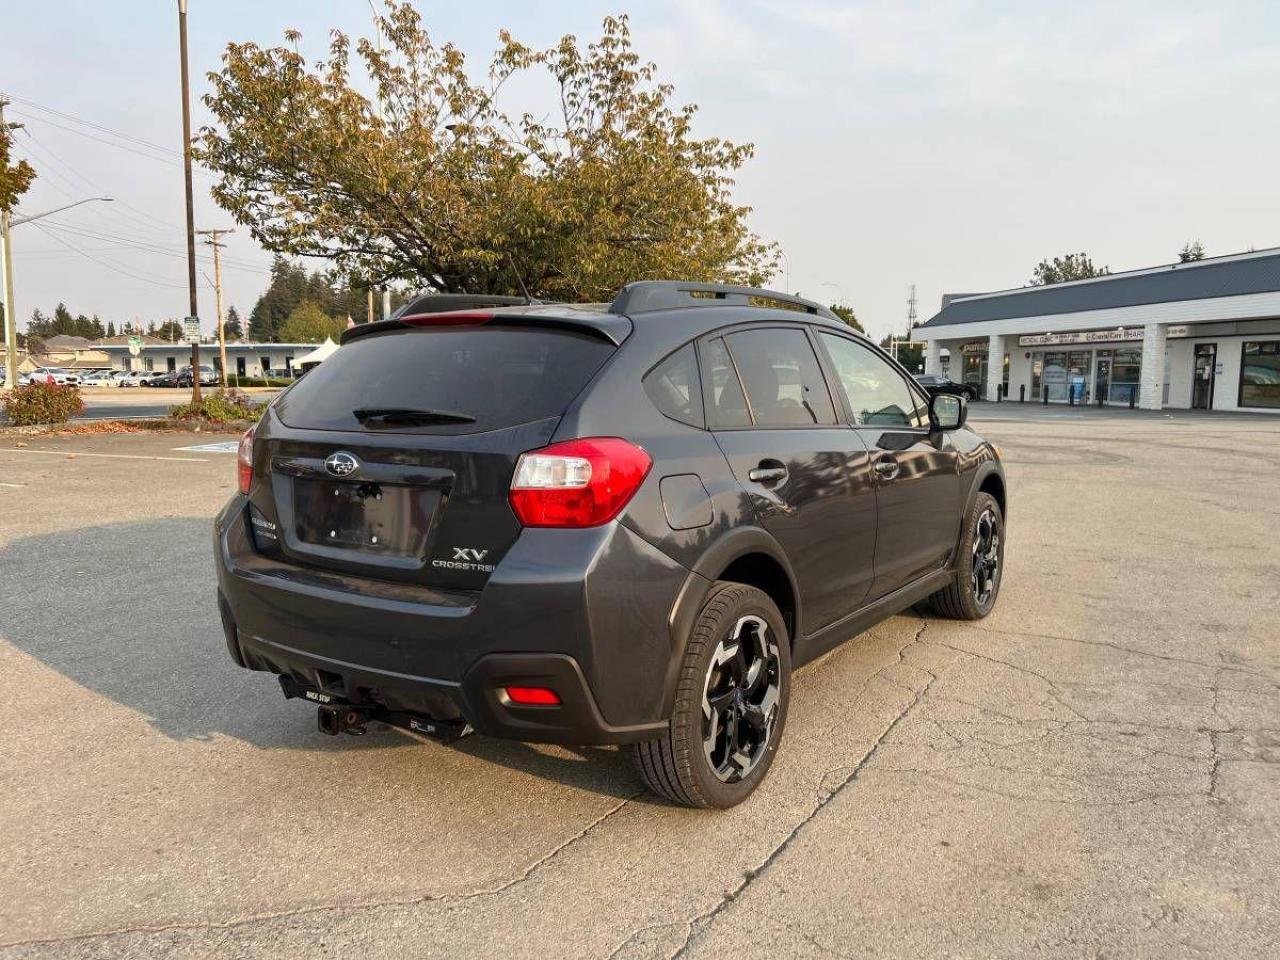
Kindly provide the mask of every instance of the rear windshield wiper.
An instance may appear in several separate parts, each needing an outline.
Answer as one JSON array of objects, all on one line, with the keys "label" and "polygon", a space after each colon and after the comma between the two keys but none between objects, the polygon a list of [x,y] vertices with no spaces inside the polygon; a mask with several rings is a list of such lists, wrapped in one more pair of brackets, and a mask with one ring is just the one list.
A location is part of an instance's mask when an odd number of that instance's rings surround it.
[{"label": "rear windshield wiper", "polygon": [[377,424],[390,425],[394,424],[413,425],[444,424],[466,424],[475,422],[475,417],[463,413],[445,410],[405,408],[357,408],[351,412],[360,423],[366,425]]}]

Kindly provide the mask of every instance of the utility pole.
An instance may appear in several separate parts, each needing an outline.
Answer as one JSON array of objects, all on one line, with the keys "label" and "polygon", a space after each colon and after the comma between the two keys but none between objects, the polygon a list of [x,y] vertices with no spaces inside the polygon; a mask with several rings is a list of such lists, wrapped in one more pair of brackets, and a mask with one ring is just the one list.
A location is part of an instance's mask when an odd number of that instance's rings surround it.
[{"label": "utility pole", "polygon": [[[192,142],[189,97],[189,75],[187,29],[187,0],[178,0],[183,140],[184,177],[186,216],[189,299],[189,316],[198,318],[198,300],[192,174]],[[192,392],[192,403],[197,404],[201,402],[199,338],[191,343]]]},{"label": "utility pole", "polygon": [[[2,248],[4,296],[3,300],[4,318],[4,335],[6,348],[5,363],[5,389],[12,390],[17,386],[17,338],[13,283],[12,254],[10,231],[10,212],[6,209],[0,211],[0,241]],[[21,124],[6,125],[3,112],[8,100],[0,98],[0,132],[20,128]]]},{"label": "utility pole", "polygon": [[226,246],[220,242],[219,237],[236,232],[232,229],[211,229],[197,232],[209,238],[204,242],[213,249],[214,263],[214,281],[216,305],[216,316],[220,359],[222,388],[226,388],[229,379],[226,350],[222,300],[222,282],[220,260],[220,250]]},{"label": "utility pole", "polygon": [[374,292],[372,287],[369,287],[367,291],[367,322],[372,323],[374,320]]}]

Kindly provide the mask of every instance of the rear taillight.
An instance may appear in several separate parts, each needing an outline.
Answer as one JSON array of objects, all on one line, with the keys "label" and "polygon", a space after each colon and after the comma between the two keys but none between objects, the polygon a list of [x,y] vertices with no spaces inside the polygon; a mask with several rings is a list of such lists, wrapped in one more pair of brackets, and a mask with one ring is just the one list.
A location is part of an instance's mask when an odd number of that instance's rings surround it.
[{"label": "rear taillight", "polygon": [[238,464],[238,477],[239,489],[241,493],[248,494],[253,481],[253,442],[256,429],[256,425],[249,428],[242,436],[239,442],[237,454]]},{"label": "rear taillight", "polygon": [[622,439],[605,437],[567,441],[521,455],[517,463],[509,495],[510,504],[523,526],[546,527],[589,527],[604,523],[617,516],[642,483],[652,464],[651,458],[643,449]]}]

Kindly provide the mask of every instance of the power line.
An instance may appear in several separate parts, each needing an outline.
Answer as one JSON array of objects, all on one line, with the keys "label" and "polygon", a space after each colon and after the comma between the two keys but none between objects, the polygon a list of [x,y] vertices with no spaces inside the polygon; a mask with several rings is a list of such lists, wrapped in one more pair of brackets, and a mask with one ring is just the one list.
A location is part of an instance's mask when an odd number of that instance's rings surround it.
[{"label": "power line", "polygon": [[85,130],[79,130],[74,127],[61,124],[47,118],[14,111],[29,121],[45,124],[125,151],[138,156],[175,167],[180,167],[182,162],[163,156],[159,156],[125,144],[113,141]]},{"label": "power line", "polygon": [[143,282],[159,286],[184,289],[186,284],[175,284],[143,276],[129,272],[90,254],[58,236],[42,224],[34,223],[31,225],[60,244],[92,261],[101,266],[127,277]]},{"label": "power line", "polygon": [[10,101],[32,108],[36,109],[117,137],[158,152],[171,154],[177,157],[181,157],[181,151],[151,142],[135,136],[48,106],[10,94],[5,94]]},{"label": "power line", "polygon": [[[54,220],[46,225],[56,230],[78,236],[116,244],[137,249],[142,251],[185,258],[185,253],[178,253],[179,245],[159,243],[110,233]],[[224,259],[224,263],[237,269],[263,274],[270,274],[270,269],[245,261]],[[204,258],[206,262],[211,262],[211,258]]]}]

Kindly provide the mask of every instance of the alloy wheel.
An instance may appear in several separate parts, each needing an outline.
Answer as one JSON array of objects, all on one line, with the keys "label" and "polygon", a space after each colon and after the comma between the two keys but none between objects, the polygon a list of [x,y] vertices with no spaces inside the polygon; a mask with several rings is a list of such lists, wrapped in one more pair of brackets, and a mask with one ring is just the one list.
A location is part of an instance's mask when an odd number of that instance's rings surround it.
[{"label": "alloy wheel", "polygon": [[1000,535],[997,518],[991,509],[985,509],[978,519],[974,536],[971,569],[971,583],[974,600],[980,607],[986,607],[992,600],[999,579],[1000,547]]},{"label": "alloy wheel", "polygon": [[778,713],[781,669],[776,639],[765,620],[749,614],[738,619],[729,635],[720,641],[713,655],[705,681],[702,706],[704,749],[709,763],[717,778],[726,783],[737,782],[747,776],[768,751]]}]

